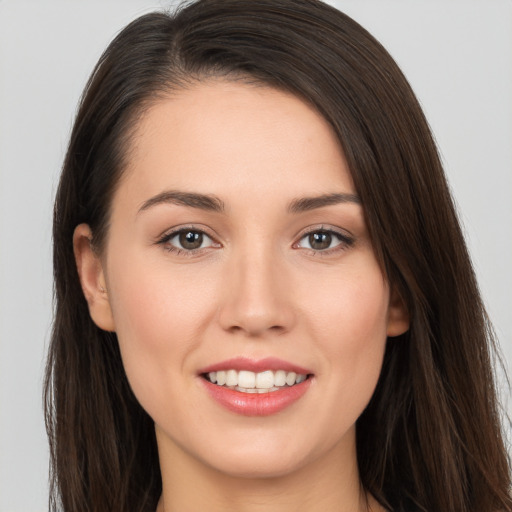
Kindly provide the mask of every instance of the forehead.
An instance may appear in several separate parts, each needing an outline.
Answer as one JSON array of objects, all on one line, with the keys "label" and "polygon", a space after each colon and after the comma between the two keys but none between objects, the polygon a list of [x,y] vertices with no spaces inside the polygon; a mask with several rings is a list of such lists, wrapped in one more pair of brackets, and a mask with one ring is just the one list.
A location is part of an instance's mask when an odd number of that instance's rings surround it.
[{"label": "forehead", "polygon": [[158,101],[148,109],[138,122],[132,142],[129,161],[120,190],[140,197],[153,195],[168,189],[175,189],[212,194],[229,199],[231,193],[238,197],[242,193],[276,195],[276,199],[282,197],[339,192],[354,192],[352,180],[340,145],[332,128],[316,110],[294,95],[268,87],[237,82],[214,81],[195,85]]}]

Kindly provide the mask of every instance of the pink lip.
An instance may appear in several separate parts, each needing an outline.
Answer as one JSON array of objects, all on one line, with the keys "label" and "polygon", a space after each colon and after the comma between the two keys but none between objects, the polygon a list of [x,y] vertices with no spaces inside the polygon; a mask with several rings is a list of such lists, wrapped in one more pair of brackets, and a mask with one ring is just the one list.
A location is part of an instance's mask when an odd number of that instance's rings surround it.
[{"label": "pink lip", "polygon": [[301,398],[308,390],[312,381],[312,377],[307,379],[301,383],[290,387],[285,387],[277,391],[260,394],[254,394],[244,393],[211,383],[207,379],[201,378],[202,382],[210,396],[218,403],[222,406],[231,411],[238,414],[248,416],[267,416],[281,411],[288,407]]},{"label": "pink lip", "polygon": [[256,373],[268,370],[276,371],[279,370],[283,370],[287,372],[293,372],[305,375],[313,373],[309,370],[304,368],[280,359],[271,357],[258,360],[255,360],[244,357],[238,357],[213,364],[198,371],[202,374],[217,371],[228,370],[233,369],[238,371],[243,370],[251,371]]},{"label": "pink lip", "polygon": [[280,370],[311,376],[301,383],[290,387],[284,387],[276,391],[264,393],[245,393],[214,384],[204,378],[200,379],[210,396],[218,403],[230,411],[247,416],[267,416],[283,410],[301,398],[308,390],[312,382],[311,371],[302,367],[280,359],[271,357],[257,360],[244,357],[238,357],[216,363],[201,369],[198,373],[202,375],[213,372],[233,369],[237,371],[245,370],[257,373],[268,370],[275,371]]}]

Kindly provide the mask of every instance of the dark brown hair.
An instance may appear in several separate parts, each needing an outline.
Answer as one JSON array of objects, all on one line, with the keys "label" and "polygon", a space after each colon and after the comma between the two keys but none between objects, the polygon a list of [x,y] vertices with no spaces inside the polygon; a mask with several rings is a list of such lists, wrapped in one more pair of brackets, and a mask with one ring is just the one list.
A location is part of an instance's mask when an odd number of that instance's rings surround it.
[{"label": "dark brown hair", "polygon": [[85,221],[93,230],[95,246],[101,249],[108,232],[110,203],[129,153],[130,136],[142,111],[166,93],[212,77],[249,80],[291,92],[315,107],[333,127],[344,150],[364,211],[375,251],[392,286],[403,296],[412,320],[408,333],[388,341],[382,373],[372,400],[357,422],[357,452],[362,486],[392,511],[467,512],[512,511],[509,466],[500,426],[500,417],[492,373],[493,337],[434,142],[416,98],[396,64],[380,44],[350,17],[316,0],[203,0],[183,7],[174,14],[158,13],[145,15],[128,25],[106,49],[87,84],[72,132],[55,204],[53,233],[54,241],[55,319],[46,375],[45,398],[52,467],[50,507],[56,511],[154,511],[162,488],[153,423],[135,399],[124,373],[115,333],[100,331],[90,318],[76,270],[72,244],[73,228]]}]

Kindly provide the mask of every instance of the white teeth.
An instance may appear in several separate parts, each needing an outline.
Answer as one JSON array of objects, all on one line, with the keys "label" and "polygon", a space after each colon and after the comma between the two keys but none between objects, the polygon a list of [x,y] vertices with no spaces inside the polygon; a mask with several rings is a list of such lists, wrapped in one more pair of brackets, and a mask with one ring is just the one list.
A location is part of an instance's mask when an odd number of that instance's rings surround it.
[{"label": "white teeth", "polygon": [[285,385],[286,383],[286,372],[282,370],[279,370],[275,372],[274,378],[274,382],[275,386],[279,386],[281,387]]},{"label": "white teeth", "polygon": [[237,386],[237,387],[232,388],[238,391],[250,394],[262,394],[279,390],[281,388],[275,387],[274,387],[267,389],[247,388],[245,388]]},{"label": "white teeth", "polygon": [[[274,375],[272,371],[266,371],[256,374],[255,378],[255,382],[256,388],[263,389],[269,389],[274,387]],[[243,386],[246,387],[248,386]]]},{"label": "white teeth", "polygon": [[238,384],[238,372],[235,370],[228,370],[226,374],[226,385],[229,386],[237,386]]},{"label": "white teeth", "polygon": [[288,372],[286,376],[286,384],[289,386],[291,386],[296,383],[295,382],[297,375],[295,372]]},{"label": "white teeth", "polygon": [[291,386],[302,383],[307,378],[307,374],[297,374],[294,372],[287,372],[280,370],[274,372],[269,370],[257,373],[245,370],[238,371],[231,369],[226,371],[209,372],[207,375],[209,381],[220,386],[225,386],[231,389],[236,389],[239,391],[249,393],[263,393],[271,391],[275,391],[285,386]]},{"label": "white teeth", "polygon": [[256,376],[254,372],[246,371],[240,371],[238,374],[238,386],[240,387],[247,388],[262,387],[260,386],[256,386]]},{"label": "white teeth", "polygon": [[253,388],[247,388],[238,386],[234,388],[238,391],[239,391],[247,393],[257,393],[258,391],[257,389]]}]

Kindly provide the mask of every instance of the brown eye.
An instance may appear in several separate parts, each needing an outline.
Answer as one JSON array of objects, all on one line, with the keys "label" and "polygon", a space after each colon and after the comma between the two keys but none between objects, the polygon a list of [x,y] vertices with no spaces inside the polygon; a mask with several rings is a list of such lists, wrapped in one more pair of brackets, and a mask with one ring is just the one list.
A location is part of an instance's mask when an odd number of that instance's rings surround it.
[{"label": "brown eye", "polygon": [[317,250],[323,250],[328,249],[331,245],[332,241],[332,237],[331,233],[325,232],[320,231],[320,232],[311,233],[308,237],[309,244],[312,249]]},{"label": "brown eye", "polygon": [[184,249],[188,250],[192,250],[197,249],[201,247],[203,243],[203,233],[196,231],[182,231],[178,236],[179,245]]},{"label": "brown eye", "polygon": [[332,230],[318,229],[318,230],[309,232],[303,236],[295,246],[297,248],[309,249],[313,251],[324,252],[337,249],[341,250],[354,244],[353,238]]},{"label": "brown eye", "polygon": [[175,251],[184,253],[186,252],[193,253],[197,250],[202,249],[206,249],[212,247],[219,247],[219,244],[215,242],[212,238],[202,231],[194,229],[186,228],[166,235],[158,242],[163,245],[171,252]]}]

